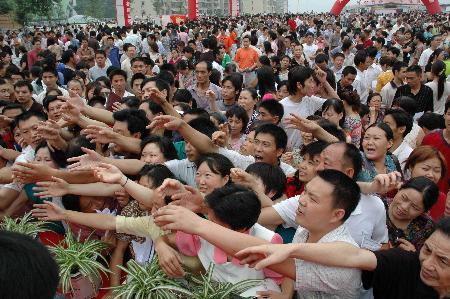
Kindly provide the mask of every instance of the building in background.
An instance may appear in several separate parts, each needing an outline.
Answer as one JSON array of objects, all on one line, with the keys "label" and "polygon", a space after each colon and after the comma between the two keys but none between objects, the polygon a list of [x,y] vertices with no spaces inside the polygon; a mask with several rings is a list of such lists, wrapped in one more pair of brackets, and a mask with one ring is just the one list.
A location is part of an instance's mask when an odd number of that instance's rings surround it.
[{"label": "building in background", "polygon": [[288,0],[240,0],[240,14],[283,14],[288,12]]}]

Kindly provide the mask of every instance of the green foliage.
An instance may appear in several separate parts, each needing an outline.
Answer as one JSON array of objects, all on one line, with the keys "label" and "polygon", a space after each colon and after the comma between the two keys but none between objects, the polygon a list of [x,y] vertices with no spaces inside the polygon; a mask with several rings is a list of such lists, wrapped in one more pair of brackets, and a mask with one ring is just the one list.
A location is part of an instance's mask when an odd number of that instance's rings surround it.
[{"label": "green foliage", "polygon": [[153,2],[153,6],[157,15],[159,15],[163,12],[162,11],[164,5],[164,1],[162,0],[154,0]]},{"label": "green foliage", "polygon": [[127,268],[120,266],[118,267],[128,274],[126,283],[116,287],[113,287],[115,298],[134,298],[138,299],[143,298],[166,299],[176,299],[178,294],[182,294],[189,295],[190,293],[183,288],[178,282],[167,277],[167,276],[159,267],[157,258],[155,257],[152,262],[144,265],[140,265],[133,260],[130,260],[127,264]]},{"label": "green foliage", "polygon": [[240,298],[240,294],[259,284],[262,280],[246,280],[236,284],[228,283],[224,283],[213,281],[212,276],[215,265],[211,263],[206,273],[199,276],[187,275],[187,285],[171,279],[161,270],[158,264],[156,256],[151,263],[142,266],[138,264],[133,260],[129,261],[126,268],[118,266],[128,274],[126,284],[111,288],[114,290],[115,299],[124,298],[134,298],[138,299],[142,298],[169,299],[183,298],[190,299],[229,299]]},{"label": "green foliage", "polygon": [[12,11],[13,9],[14,8],[12,3],[11,0],[3,0],[1,1],[0,2],[0,14],[6,14]]},{"label": "green foliage", "polygon": [[78,272],[93,282],[95,278],[100,279],[101,277],[100,272],[106,273],[109,272],[102,263],[97,260],[101,259],[106,265],[108,261],[101,255],[101,251],[109,247],[104,243],[97,240],[88,240],[84,242],[80,242],[77,238],[76,240],[69,229],[63,242],[54,247],[50,247],[49,250],[53,253],[60,270],[59,272],[61,288],[64,293],[70,292],[72,290],[71,277]]},{"label": "green foliage", "polygon": [[115,7],[114,0],[77,0],[77,5],[74,7],[78,14],[92,17],[100,19],[107,18],[115,18]]},{"label": "green foliage", "polygon": [[32,217],[31,212],[26,214],[22,218],[14,219],[9,217],[5,217],[3,221],[0,225],[0,229],[3,230],[15,232],[27,235],[35,239],[39,233],[47,230],[46,226],[48,222],[41,221],[37,221]]},{"label": "green foliage", "polygon": [[[15,16],[16,21],[22,24],[36,16],[41,17],[45,17],[48,19],[50,19],[53,8],[61,4],[61,0],[15,0],[9,3],[12,3],[11,10]],[[12,1],[8,0],[6,1]]]}]

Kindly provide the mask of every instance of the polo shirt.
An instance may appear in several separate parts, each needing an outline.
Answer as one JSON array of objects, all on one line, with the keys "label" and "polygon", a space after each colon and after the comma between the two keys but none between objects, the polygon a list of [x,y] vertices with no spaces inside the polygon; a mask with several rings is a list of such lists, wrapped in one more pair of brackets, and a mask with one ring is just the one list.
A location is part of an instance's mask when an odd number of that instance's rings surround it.
[{"label": "polo shirt", "polygon": [[391,249],[374,252],[377,259],[377,265],[375,271],[362,271],[362,280],[364,288],[373,288],[373,294],[375,299],[397,299],[401,298],[416,299],[438,299],[439,295],[436,290],[424,284],[420,278],[420,272],[421,268],[418,252],[411,252],[405,251],[399,248]]},{"label": "polo shirt", "polygon": [[394,98],[397,98],[401,96],[408,96],[414,99],[418,105],[416,113],[430,111],[434,111],[433,108],[433,92],[431,88],[423,84],[422,84],[420,89],[418,93],[415,95],[411,92],[411,87],[407,84],[404,85],[399,87],[398,88]]}]

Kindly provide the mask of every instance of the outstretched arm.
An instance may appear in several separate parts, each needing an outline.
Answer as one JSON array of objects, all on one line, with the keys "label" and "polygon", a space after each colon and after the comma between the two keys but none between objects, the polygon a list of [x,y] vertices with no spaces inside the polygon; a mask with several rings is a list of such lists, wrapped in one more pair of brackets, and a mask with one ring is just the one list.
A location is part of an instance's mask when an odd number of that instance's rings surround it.
[{"label": "outstretched arm", "polygon": [[[222,226],[198,216],[192,212],[184,208],[176,206],[170,205],[158,210],[155,215],[155,223],[165,230],[179,230],[188,233],[198,235],[212,244],[220,248],[230,255],[234,255],[239,251],[251,246],[270,244],[270,243],[262,239],[228,229]],[[268,267],[272,270],[284,276],[295,279],[295,264],[293,259],[287,259],[278,264]]]},{"label": "outstretched arm", "polygon": [[35,209],[32,210],[33,216],[40,220],[49,221],[65,221],[87,226],[97,229],[106,230],[115,230],[116,226],[116,216],[106,214],[84,213],[70,210],[66,210],[61,208],[52,202],[46,202],[43,204],[34,204]]}]

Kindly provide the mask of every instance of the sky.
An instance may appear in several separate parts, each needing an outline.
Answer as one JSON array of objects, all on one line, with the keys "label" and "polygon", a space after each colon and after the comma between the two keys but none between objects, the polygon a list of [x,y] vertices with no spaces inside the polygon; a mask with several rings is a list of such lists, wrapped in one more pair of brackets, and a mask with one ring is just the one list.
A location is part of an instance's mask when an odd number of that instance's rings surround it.
[{"label": "sky", "polygon": [[[320,12],[326,12],[330,10],[336,0],[288,0],[288,5],[289,11],[296,12],[300,11],[301,12],[311,11]],[[355,0],[351,0],[350,3],[355,2],[357,2]]]}]

